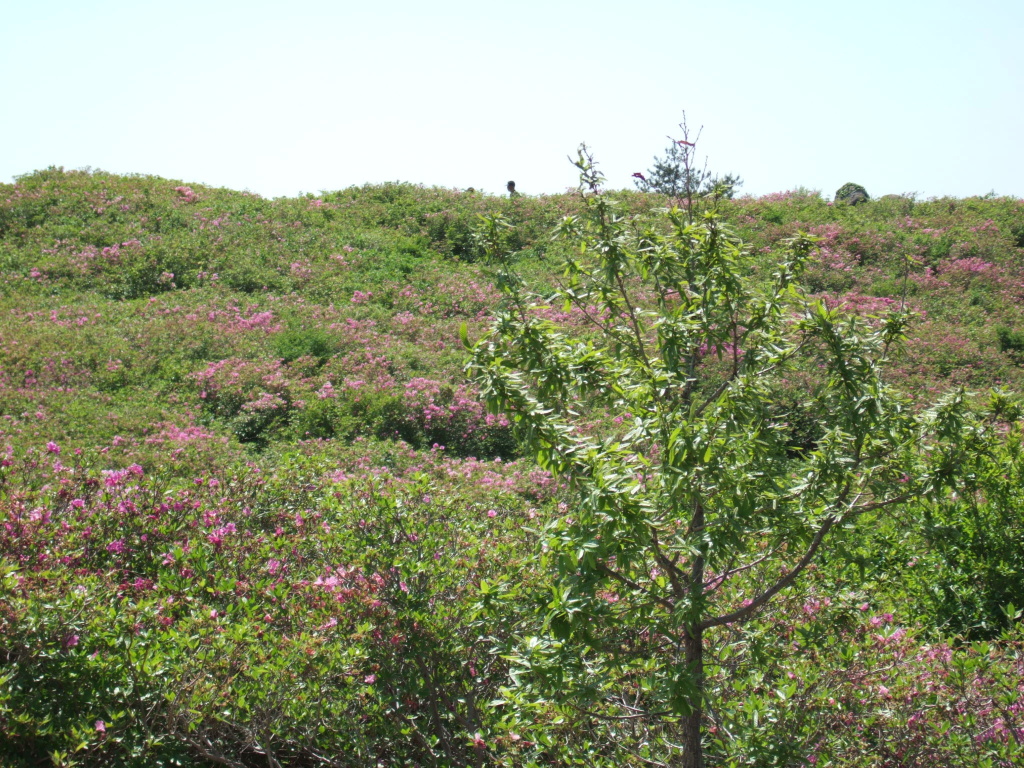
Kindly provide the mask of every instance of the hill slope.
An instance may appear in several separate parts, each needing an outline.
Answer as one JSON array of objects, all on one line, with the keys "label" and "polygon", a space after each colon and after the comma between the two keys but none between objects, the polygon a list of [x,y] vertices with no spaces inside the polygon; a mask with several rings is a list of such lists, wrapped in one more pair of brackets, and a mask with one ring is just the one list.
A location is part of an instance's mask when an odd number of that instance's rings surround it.
[{"label": "hill slope", "polygon": [[[575,195],[507,199],[396,183],[279,200],[160,179],[49,169],[0,187],[0,728],[0,757],[9,765],[501,765],[636,764],[670,755],[674,725],[609,710],[593,714],[554,698],[512,710],[525,639],[543,633],[536,607],[551,599],[535,558],[541,524],[571,513],[572,493],[522,455],[506,417],[486,413],[464,378],[459,326],[479,338],[500,296],[473,236],[482,215],[501,215],[513,226],[502,233],[526,280],[539,287],[555,284],[563,246],[549,237],[557,221],[580,210]],[[1008,446],[977,469],[978,485],[954,500],[905,514],[918,527],[880,516],[873,538],[844,541],[821,570],[748,629],[724,631],[712,681],[722,701],[713,753],[760,764],[908,765],[1009,764],[1020,757],[1020,635],[1002,609],[1024,591],[1023,464],[1017,432]],[[722,201],[721,214],[749,247],[752,274],[768,274],[781,242],[803,229],[821,238],[803,287],[854,314],[875,314],[904,302],[920,313],[890,379],[918,403],[951,387],[1024,389],[1024,202],[1006,198],[920,201],[890,197],[856,206],[833,205],[811,192]],[[781,405],[792,417],[793,440],[813,440],[814,421],[796,384]],[[624,209],[638,213],[669,202],[659,196],[621,192]],[[590,412],[593,430],[607,430],[621,414]],[[1000,640],[991,646],[951,643],[955,633]]]}]

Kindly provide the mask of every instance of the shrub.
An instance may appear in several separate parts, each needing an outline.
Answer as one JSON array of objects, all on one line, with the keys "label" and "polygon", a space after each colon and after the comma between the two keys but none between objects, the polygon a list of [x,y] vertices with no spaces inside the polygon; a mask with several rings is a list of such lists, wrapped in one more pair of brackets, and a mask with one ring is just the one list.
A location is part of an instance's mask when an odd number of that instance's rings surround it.
[{"label": "shrub", "polygon": [[1001,351],[1018,358],[1024,358],[1024,331],[1019,331],[1003,326],[996,327],[997,340]]},{"label": "shrub", "polygon": [[324,331],[318,328],[295,328],[279,333],[272,337],[272,346],[279,358],[288,363],[302,357],[312,357],[322,363],[327,361],[336,351],[333,339]]}]

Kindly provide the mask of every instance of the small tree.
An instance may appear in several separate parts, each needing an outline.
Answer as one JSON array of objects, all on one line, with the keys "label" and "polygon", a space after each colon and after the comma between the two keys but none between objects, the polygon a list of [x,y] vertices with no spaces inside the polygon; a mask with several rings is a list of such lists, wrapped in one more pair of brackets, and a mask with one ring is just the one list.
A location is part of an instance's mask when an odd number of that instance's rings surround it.
[{"label": "small tree", "polygon": [[694,163],[695,147],[700,133],[692,140],[685,120],[679,125],[683,138],[678,140],[668,136],[670,142],[663,157],[655,157],[653,166],[644,174],[634,173],[634,185],[643,192],[653,192],[691,201],[696,196],[718,195],[730,199],[743,183],[740,176],[728,173],[723,176],[713,175],[705,166],[699,167]]},{"label": "small tree", "polygon": [[[578,711],[597,712],[610,722],[645,722],[677,730],[684,767],[703,766],[702,725],[708,699],[705,664],[710,633],[753,617],[794,582],[827,547],[835,531],[853,527],[865,513],[894,507],[939,490],[956,471],[959,452],[980,450],[984,430],[972,423],[959,396],[917,415],[886,384],[881,372],[909,317],[902,312],[868,322],[847,317],[799,294],[794,284],[814,245],[806,235],[790,240],[773,275],[757,274],[745,250],[712,210],[700,214],[675,208],[632,220],[620,216],[615,199],[600,189],[601,179],[584,147],[579,156],[584,214],[564,219],[558,233],[578,246],[565,261],[565,279],[553,297],[533,294],[494,247],[504,301],[490,333],[474,346],[469,369],[493,409],[508,414],[542,466],[571,481],[576,504],[545,530],[545,561],[555,581],[543,615],[547,634],[524,641],[523,677],[548,675],[546,696],[570,698]],[[788,377],[800,375],[810,382],[800,408],[815,416],[819,436],[810,448],[793,444],[787,422],[796,415],[778,406]],[[603,406],[623,420],[619,428],[607,423],[604,436],[585,426]],[[577,319],[566,327],[547,319],[553,306]],[[497,242],[500,222],[491,221],[490,241]]]}]

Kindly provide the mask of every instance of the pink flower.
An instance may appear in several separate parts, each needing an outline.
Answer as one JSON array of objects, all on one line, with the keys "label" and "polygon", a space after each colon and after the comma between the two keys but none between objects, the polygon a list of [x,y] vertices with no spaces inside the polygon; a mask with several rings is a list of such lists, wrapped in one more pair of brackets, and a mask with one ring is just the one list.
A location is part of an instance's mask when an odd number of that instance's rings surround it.
[{"label": "pink flower", "polygon": [[80,636],[76,634],[72,634],[65,638],[64,643],[63,642],[65,648],[71,648],[77,646],[79,643]]},{"label": "pink flower", "polygon": [[94,727],[97,732],[101,733],[105,733],[106,729],[104,721],[100,719],[95,721]]},{"label": "pink flower", "polygon": [[191,203],[198,199],[198,197],[194,191],[190,187],[184,186],[174,187],[174,191],[178,192],[182,199],[187,203]]},{"label": "pink flower", "polygon": [[369,674],[364,679],[364,683],[371,685],[376,682],[376,674]]},{"label": "pink flower", "polygon": [[54,454],[59,454],[61,450],[59,446],[55,442],[51,441],[47,443],[46,448],[47,451]]},{"label": "pink flower", "polygon": [[490,519],[496,517],[497,513],[494,509],[490,509],[489,511],[488,509],[487,515]]}]

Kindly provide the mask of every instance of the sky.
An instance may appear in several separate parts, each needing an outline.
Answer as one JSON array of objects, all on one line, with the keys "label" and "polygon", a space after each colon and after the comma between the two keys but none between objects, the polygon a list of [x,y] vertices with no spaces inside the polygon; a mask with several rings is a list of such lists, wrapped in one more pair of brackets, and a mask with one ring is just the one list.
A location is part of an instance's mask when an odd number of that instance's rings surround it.
[{"label": "sky", "polygon": [[306,0],[298,4],[257,0],[179,0],[169,3],[111,0],[1,0],[0,55],[5,90],[0,104],[0,184],[49,165],[143,174],[278,197],[393,181],[502,193],[511,178],[523,194],[558,193],[575,186],[578,173],[569,160],[582,142],[590,147],[611,188],[631,187],[631,173],[646,171],[676,138],[684,115],[710,171],[742,176],[741,193],[759,195],[803,187],[831,196],[845,182],[861,183],[871,195],[915,194],[920,198],[998,194],[1024,197],[1024,4],[1020,0],[804,2],[792,0],[614,0],[520,0],[514,2]]}]

